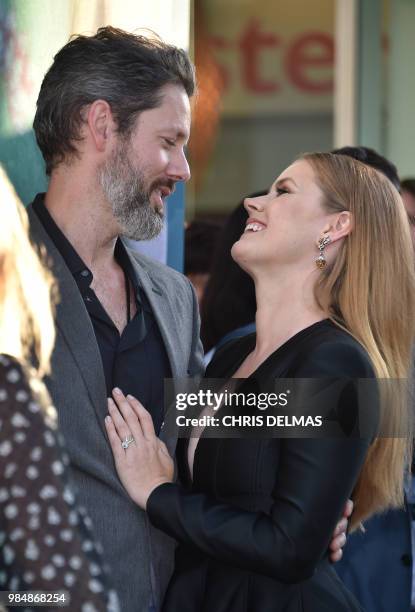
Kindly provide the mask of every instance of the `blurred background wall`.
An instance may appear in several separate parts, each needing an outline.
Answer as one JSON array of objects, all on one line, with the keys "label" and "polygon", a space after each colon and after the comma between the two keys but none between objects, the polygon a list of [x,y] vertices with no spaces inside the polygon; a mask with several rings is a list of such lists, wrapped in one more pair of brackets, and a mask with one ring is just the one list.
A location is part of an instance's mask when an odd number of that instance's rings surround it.
[{"label": "blurred background wall", "polygon": [[[195,55],[201,90],[201,94],[196,111],[191,150],[195,178],[194,205],[196,214],[221,214],[232,207],[244,195],[267,186],[280,171],[300,152],[331,147],[333,140],[334,4],[333,0],[293,0],[273,2],[266,0],[202,0],[195,3]],[[204,74],[210,72],[214,77],[204,84]],[[214,110],[210,107],[212,99],[218,99]]]},{"label": "blurred background wall", "polygon": [[208,219],[220,222],[244,195],[267,187],[279,172],[301,152],[354,144],[373,146],[394,161],[402,175],[415,175],[413,110],[415,99],[415,80],[412,63],[415,52],[415,0],[219,0],[32,0],[0,0],[0,158],[25,204],[46,186],[42,160],[35,144],[31,126],[41,80],[55,53],[73,33],[93,32],[101,25],[111,24],[133,31],[143,28],[153,29],[163,37],[190,50],[197,65],[199,92],[194,109],[194,120],[189,150],[193,178],[188,187],[177,189],[176,200],[168,204],[168,232],[149,247],[157,257],[181,270],[183,260],[183,220]]},{"label": "blurred background wall", "polygon": [[279,172],[301,152],[357,144],[374,147],[394,161],[403,175],[415,175],[413,107],[415,92],[415,78],[411,65],[415,52],[415,2],[410,0],[280,0],[272,3],[262,0],[197,0],[195,4],[195,56],[201,85],[200,108],[196,109],[192,143],[194,183],[187,205],[188,217],[219,218],[247,193],[267,187]]},{"label": "blurred background wall", "polygon": [[[191,0],[80,0],[0,0],[0,159],[24,204],[31,202],[35,194],[46,189],[47,181],[45,176],[43,160],[35,142],[32,126],[38,92],[44,75],[51,63],[54,55],[69,39],[73,33],[92,34],[101,26],[109,24],[131,31],[151,29],[168,41],[188,49],[191,18]],[[133,245],[147,254],[153,255],[178,269],[183,267],[183,238],[185,189],[181,186],[170,199],[165,230],[155,241]]]}]

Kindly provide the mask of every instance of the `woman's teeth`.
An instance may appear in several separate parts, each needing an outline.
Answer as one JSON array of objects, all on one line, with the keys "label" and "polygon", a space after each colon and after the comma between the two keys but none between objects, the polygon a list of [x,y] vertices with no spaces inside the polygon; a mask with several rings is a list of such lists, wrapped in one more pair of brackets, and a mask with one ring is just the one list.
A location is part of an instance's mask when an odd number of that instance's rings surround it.
[{"label": "woman's teeth", "polygon": [[266,228],[265,227],[259,224],[255,223],[251,223],[247,225],[244,232],[251,231],[257,232],[262,230]]}]

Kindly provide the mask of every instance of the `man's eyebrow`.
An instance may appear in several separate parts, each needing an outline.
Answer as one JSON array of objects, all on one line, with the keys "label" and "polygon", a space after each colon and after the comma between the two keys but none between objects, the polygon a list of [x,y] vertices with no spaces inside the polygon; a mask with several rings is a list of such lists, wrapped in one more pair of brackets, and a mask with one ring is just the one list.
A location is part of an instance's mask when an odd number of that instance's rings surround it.
[{"label": "man's eyebrow", "polygon": [[188,140],[189,136],[189,134],[184,132],[181,128],[177,128],[173,126],[167,126],[163,127],[163,125],[158,131],[159,134],[167,133],[170,134],[174,134],[175,138],[184,140]]}]

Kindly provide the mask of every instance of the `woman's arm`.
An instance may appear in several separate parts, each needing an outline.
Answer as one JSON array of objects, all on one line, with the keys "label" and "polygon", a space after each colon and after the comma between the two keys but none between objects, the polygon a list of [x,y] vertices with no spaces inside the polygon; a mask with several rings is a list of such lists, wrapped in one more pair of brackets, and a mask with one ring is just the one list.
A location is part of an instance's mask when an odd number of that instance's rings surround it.
[{"label": "woman's arm", "polygon": [[316,565],[326,552],[337,520],[340,515],[346,499],[350,496],[368,447],[367,441],[358,439],[350,440],[333,439],[329,440],[294,439],[282,441],[281,461],[274,493],[274,501],[270,514],[245,511],[217,501],[206,495],[186,492],[177,484],[167,483],[155,488],[147,500],[147,511],[152,524],[181,542],[197,547],[210,556],[219,560],[245,569],[264,574],[285,582],[295,582],[306,579],[312,575]]},{"label": "woman's arm", "polygon": [[[106,422],[118,472],[123,483],[133,500],[148,512],[151,523],[177,540],[197,547],[213,558],[288,582],[295,582],[311,576],[317,563],[325,553],[337,520],[353,487],[368,446],[367,440],[354,439],[312,440],[289,439],[282,441],[281,460],[274,491],[274,502],[270,514],[244,511],[228,504],[221,503],[209,496],[188,492],[172,482],[173,464],[161,442],[150,433],[151,417],[137,401],[130,398],[130,406],[134,405],[139,417],[134,424],[135,415],[129,415],[126,403],[117,400],[124,417],[117,413],[114,403],[110,408],[111,420]],[[122,449],[120,441],[129,437],[131,433],[136,441],[126,449]]]},{"label": "woman's arm", "polygon": [[[107,426],[119,472],[127,489],[138,504],[147,509],[150,519],[154,525],[180,541],[199,548],[208,555],[221,561],[288,582],[295,582],[311,576],[316,565],[326,552],[334,528],[346,500],[350,496],[362,466],[372,435],[364,438],[300,439],[281,439],[280,460],[273,493],[274,502],[269,514],[245,511],[227,504],[221,503],[209,496],[186,491],[163,475],[162,461],[166,461],[160,442],[151,433],[151,418],[136,400],[132,405],[140,423],[137,428],[127,406],[119,402],[124,419],[117,413],[114,403],[109,410],[113,420]],[[338,357],[339,347],[335,346],[335,354],[330,348],[312,352],[311,361],[305,359],[296,373],[299,377],[317,376],[316,370],[318,366],[320,377],[329,376],[332,380],[334,373],[333,364]],[[366,376],[370,373],[365,362],[359,367],[359,353],[353,352],[353,365],[347,366],[351,353],[347,346],[343,352],[341,376],[347,378],[351,371],[354,377],[360,373]],[[137,443],[124,451],[121,447],[119,439],[132,433]],[[149,468],[148,458],[152,445],[160,459],[157,469]],[[340,408],[358,414],[360,407],[347,405]],[[125,463],[130,466],[129,476],[125,469]]]}]

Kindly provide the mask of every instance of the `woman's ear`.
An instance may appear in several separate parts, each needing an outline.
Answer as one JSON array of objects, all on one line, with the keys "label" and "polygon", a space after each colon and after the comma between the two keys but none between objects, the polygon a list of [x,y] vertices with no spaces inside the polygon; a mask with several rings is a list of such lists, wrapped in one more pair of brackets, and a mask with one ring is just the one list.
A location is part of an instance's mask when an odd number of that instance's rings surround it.
[{"label": "woman's ear", "polygon": [[346,210],[335,214],[331,218],[330,223],[325,227],[321,235],[322,239],[327,236],[330,238],[330,242],[332,243],[348,235],[352,231],[353,227],[353,222],[352,213]]}]

